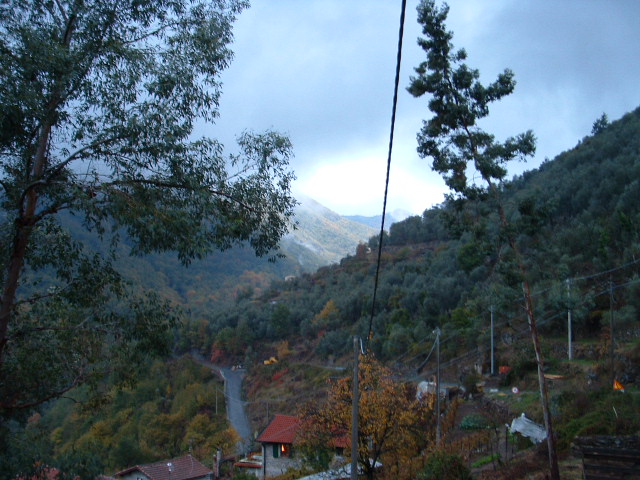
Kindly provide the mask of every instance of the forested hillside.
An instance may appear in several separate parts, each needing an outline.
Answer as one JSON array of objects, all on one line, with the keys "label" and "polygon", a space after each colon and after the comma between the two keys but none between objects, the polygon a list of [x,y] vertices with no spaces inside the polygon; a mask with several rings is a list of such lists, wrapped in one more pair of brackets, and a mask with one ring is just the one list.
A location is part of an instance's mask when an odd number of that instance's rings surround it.
[{"label": "forested hillside", "polygon": [[79,388],[73,394],[74,402],[67,398],[58,401],[30,417],[23,431],[13,424],[8,437],[8,450],[0,456],[0,466],[5,473],[14,469],[34,467],[33,462],[37,460],[44,465],[55,465],[64,471],[69,468],[78,473],[81,478],[94,478],[101,473],[119,471],[129,466],[179,455],[189,451],[199,458],[210,458],[211,452],[219,448],[227,454],[234,452],[239,437],[229,425],[226,418],[223,382],[208,369],[196,364],[188,358],[147,361],[143,366],[145,372],[136,387],[119,390],[105,385],[110,400],[102,405],[87,402],[87,389]]},{"label": "forested hillside", "polygon": [[[565,311],[572,306],[575,338],[599,337],[607,326],[611,289],[616,325],[622,332],[637,328],[640,287],[637,281],[640,246],[640,111],[636,111],[609,125],[599,127],[595,135],[583,138],[575,148],[503,185],[508,215],[523,242],[543,335],[566,335]],[[401,357],[418,365],[428,353],[430,333],[437,326],[443,329],[444,345],[445,354],[451,356],[488,344],[489,313],[492,305],[498,320],[498,334],[511,336],[527,329],[522,309],[520,278],[508,253],[496,249],[498,233],[489,220],[493,211],[488,198],[460,207],[454,199],[391,226],[383,251],[381,273],[373,321],[371,347],[380,358],[390,361]],[[183,341],[182,348],[196,347],[207,353],[212,349],[238,359],[255,360],[255,352],[268,350],[269,343],[285,339],[319,358],[339,357],[349,349],[351,334],[368,335],[376,255],[363,246],[337,265],[320,269],[316,274],[306,274],[290,282],[279,282],[261,296],[246,296],[225,307],[212,312],[200,332],[206,331],[206,337],[186,334],[197,341]],[[371,238],[370,247],[377,246],[377,237]],[[467,227],[469,218],[474,218],[473,227]]]},{"label": "forested hillside", "polygon": [[[159,253],[129,257],[131,246],[124,234],[122,244],[118,246],[118,268],[133,285],[152,290],[175,304],[183,307],[196,317],[203,315],[228,299],[258,294],[268,289],[271,283],[289,276],[297,276],[305,272],[310,273],[325,265],[336,263],[355,248],[358,242],[364,241],[375,232],[374,228],[343,217],[304,196],[295,209],[296,227],[281,240],[278,261],[273,261],[268,257],[257,257],[251,248],[233,247],[228,250],[211,252],[206,258],[193,260],[186,268],[173,254]],[[109,247],[94,234],[82,230],[80,218],[66,215],[65,223],[74,237],[84,245],[87,250],[106,254]],[[47,282],[47,272],[39,272],[40,282]]]}]

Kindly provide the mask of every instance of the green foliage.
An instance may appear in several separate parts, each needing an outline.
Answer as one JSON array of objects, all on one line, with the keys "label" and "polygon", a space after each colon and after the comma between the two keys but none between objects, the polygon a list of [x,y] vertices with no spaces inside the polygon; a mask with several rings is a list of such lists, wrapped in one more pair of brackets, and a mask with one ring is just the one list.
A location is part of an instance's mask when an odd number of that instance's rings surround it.
[{"label": "green foliage", "polygon": [[596,135],[602,132],[609,124],[608,116],[604,113],[595,121],[594,121],[591,134]]},{"label": "green foliage", "polygon": [[[311,445],[303,444],[299,449],[301,454],[304,459],[305,464],[315,471],[326,471],[329,467],[330,462],[334,456],[334,449],[327,445]],[[331,438],[327,438],[328,442],[329,443]]]},{"label": "green foliage", "polygon": [[[540,319],[539,329],[547,336],[566,336],[566,322],[560,320],[571,304],[575,339],[599,338],[602,321],[609,307],[608,283],[601,278],[574,279],[632,262],[640,253],[640,239],[635,224],[640,225],[637,173],[640,179],[640,157],[628,153],[640,147],[640,138],[632,132],[640,127],[640,110],[610,124],[606,131],[535,170],[505,183],[502,192],[507,216],[518,219],[521,211],[546,211],[544,224],[538,232],[524,232],[517,238],[527,255],[525,259],[532,284],[536,285],[536,310]],[[502,361],[513,368],[506,383],[524,380],[537,369],[532,348],[520,342],[528,328],[522,309],[521,276],[508,249],[498,249],[495,243],[480,240],[481,229],[466,230],[468,225],[459,221],[460,236],[434,234],[429,242],[409,243],[405,238],[384,248],[370,347],[382,360],[395,360],[408,352],[416,365],[426,358],[431,345],[425,341],[437,325],[443,329],[443,337],[455,339],[441,344],[443,358],[448,359],[478,347],[488,349],[490,308],[495,307],[497,348],[510,350]],[[268,292],[249,301],[219,303],[208,312],[206,334],[215,340],[221,334],[234,354],[249,347],[260,356],[265,347],[263,340],[273,334],[273,309],[288,309],[289,330],[282,338],[272,337],[274,343],[286,338],[291,346],[298,344],[323,358],[345,354],[352,334],[368,335],[375,253],[360,258],[349,257],[314,274],[304,274],[292,282],[276,282]],[[635,328],[640,307],[640,288],[634,280],[640,272],[637,265],[632,263],[612,276],[616,286],[614,316],[626,332]],[[482,222],[490,240],[500,242],[500,235],[491,225],[493,206],[479,202],[457,213],[458,202],[447,201],[436,209],[425,211],[422,224],[426,231],[447,232],[447,215],[466,215],[472,211]],[[593,237],[597,224],[613,232],[610,243],[602,248],[594,244]],[[628,177],[605,186],[597,168],[606,163],[609,177]],[[609,143],[616,141],[623,155],[612,158],[604,156]],[[470,245],[478,245],[484,249],[481,262],[476,254]],[[572,195],[584,197],[581,204],[573,204]],[[618,215],[605,209],[619,204]],[[568,297],[566,278],[573,277]],[[463,256],[473,260],[465,264]]]},{"label": "green foliage", "polygon": [[501,458],[501,456],[498,452],[493,454],[489,455],[482,458],[472,463],[471,467],[473,468],[477,468],[490,463],[498,461],[499,462]]},{"label": "green foliage", "polygon": [[[30,471],[37,460],[49,465],[64,466],[64,472],[76,472],[83,478],[93,478],[81,473],[90,468],[97,474],[184,454],[191,450],[196,458],[207,459],[220,446],[226,454],[234,451],[238,437],[229,427],[226,420],[222,385],[207,369],[196,364],[188,358],[146,364],[146,372],[134,388],[122,390],[110,389],[112,401],[96,409],[84,404],[74,404],[64,399],[56,401],[42,416],[35,414],[23,429],[15,424],[0,455],[0,465],[12,465],[6,472]],[[79,392],[76,397],[83,397]]]},{"label": "green foliage", "polygon": [[[238,153],[226,156],[218,141],[193,136],[195,123],[211,122],[218,116],[219,76],[231,61],[232,22],[247,3],[239,0],[202,2],[195,0],[50,2],[11,0],[0,8],[0,276],[2,283],[0,314],[0,414],[10,416],[61,395],[80,384],[89,384],[91,393],[99,394],[99,381],[112,374],[122,386],[130,383],[144,356],[168,351],[167,333],[176,323],[177,310],[172,302],[127,283],[116,259],[124,254],[141,256],[171,250],[184,265],[218,250],[247,243],[257,255],[273,254],[291,222],[295,200],[289,195],[293,174],[287,169],[292,147],[289,140],[273,131],[239,134]],[[70,234],[68,217],[78,220],[83,231]]]},{"label": "green foliage", "polygon": [[535,150],[535,140],[531,131],[508,139],[503,143],[496,142],[494,136],[482,131],[477,122],[488,115],[490,103],[499,100],[513,91],[515,84],[513,71],[507,70],[500,74],[495,82],[485,87],[479,81],[479,71],[468,67],[464,62],[467,56],[464,50],[453,51],[452,41],[453,34],[446,30],[445,22],[448,12],[448,6],[438,9],[433,0],[423,0],[418,7],[418,21],[422,26],[424,36],[417,41],[427,55],[427,60],[415,69],[417,76],[412,78],[409,92],[417,97],[427,94],[431,95],[428,105],[434,116],[424,123],[418,137],[418,152],[422,158],[433,158],[432,168],[442,175],[448,186],[454,191],[466,197],[475,196],[482,192],[481,188],[467,178],[467,167],[472,166],[490,186],[496,181],[502,181],[507,174],[506,163],[511,160],[532,155]]},{"label": "green foliage", "polygon": [[438,450],[429,456],[424,468],[416,477],[420,480],[471,480],[472,476],[461,457],[457,455]]},{"label": "green foliage", "polygon": [[459,427],[463,430],[476,430],[485,429],[491,427],[491,424],[486,417],[480,414],[469,414],[464,417],[461,421]]},{"label": "green foliage", "polygon": [[244,471],[238,471],[233,473],[232,480],[253,480],[256,478],[254,474],[248,473]]},{"label": "green foliage", "polygon": [[601,435],[634,435],[640,430],[640,420],[638,413],[640,406],[640,398],[637,394],[629,393],[621,393],[607,389],[588,393],[582,392],[568,392],[562,395],[558,400],[560,408],[563,413],[558,426],[558,433],[559,443],[562,448],[569,448],[570,444],[576,436]]}]

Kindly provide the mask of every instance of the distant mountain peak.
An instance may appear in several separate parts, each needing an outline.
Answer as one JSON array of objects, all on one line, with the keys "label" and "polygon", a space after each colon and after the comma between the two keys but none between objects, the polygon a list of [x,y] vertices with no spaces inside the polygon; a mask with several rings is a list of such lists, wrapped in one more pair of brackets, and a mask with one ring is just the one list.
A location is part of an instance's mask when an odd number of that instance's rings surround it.
[{"label": "distant mountain peak", "polygon": [[287,235],[281,242],[283,253],[294,258],[308,271],[333,263],[337,263],[343,258],[354,253],[359,242],[365,242],[376,233],[376,227],[342,216],[309,197],[299,194],[295,196],[300,202],[295,211],[295,219],[298,224],[298,228]]},{"label": "distant mountain peak", "polygon": [[[356,215],[344,216],[348,219],[355,222],[363,224],[376,229],[376,233],[378,233],[381,225],[382,215],[370,216]],[[385,216],[385,230],[389,231],[388,230],[390,226],[400,220],[391,214],[387,213]]]}]

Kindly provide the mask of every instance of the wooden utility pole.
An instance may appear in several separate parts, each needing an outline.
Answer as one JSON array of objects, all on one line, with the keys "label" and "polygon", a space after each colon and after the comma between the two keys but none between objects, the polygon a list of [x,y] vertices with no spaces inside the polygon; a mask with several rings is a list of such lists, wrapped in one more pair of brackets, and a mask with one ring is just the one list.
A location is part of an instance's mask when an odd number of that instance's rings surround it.
[{"label": "wooden utility pole", "polygon": [[358,426],[359,404],[359,337],[354,335],[353,339],[354,361],[353,384],[352,411],[351,464],[351,480],[358,480]]},{"label": "wooden utility pole", "polygon": [[543,356],[535,319],[531,294],[529,284],[525,281],[522,286],[524,295],[525,308],[532,338],[538,370],[538,379],[545,427],[547,435],[548,452],[551,480],[560,480],[557,453],[556,441],[549,404],[547,383],[544,374],[544,363]]}]

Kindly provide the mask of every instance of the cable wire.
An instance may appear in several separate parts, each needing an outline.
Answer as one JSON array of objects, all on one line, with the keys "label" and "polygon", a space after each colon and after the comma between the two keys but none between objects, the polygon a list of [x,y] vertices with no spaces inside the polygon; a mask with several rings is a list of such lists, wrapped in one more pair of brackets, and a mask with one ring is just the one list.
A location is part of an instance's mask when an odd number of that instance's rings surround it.
[{"label": "cable wire", "polygon": [[400,72],[402,53],[402,48],[406,7],[406,0],[402,0],[397,52],[397,57],[394,87],[394,91],[388,152],[383,206],[381,224],[378,246],[378,252],[373,294],[367,339],[370,341],[372,334],[373,319],[375,312],[375,304],[377,295],[383,239],[389,183],[391,162],[394,134],[397,106],[398,93],[400,80]]}]

